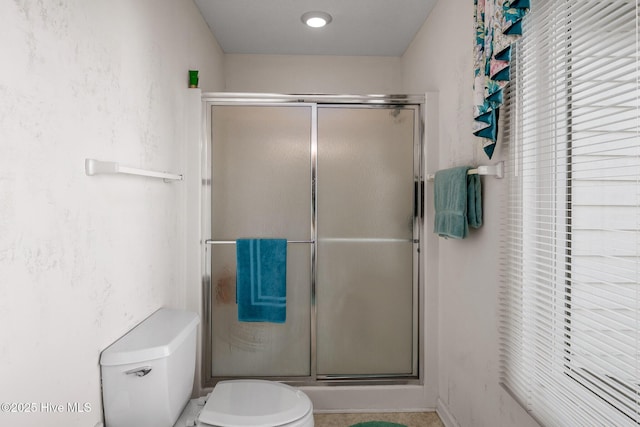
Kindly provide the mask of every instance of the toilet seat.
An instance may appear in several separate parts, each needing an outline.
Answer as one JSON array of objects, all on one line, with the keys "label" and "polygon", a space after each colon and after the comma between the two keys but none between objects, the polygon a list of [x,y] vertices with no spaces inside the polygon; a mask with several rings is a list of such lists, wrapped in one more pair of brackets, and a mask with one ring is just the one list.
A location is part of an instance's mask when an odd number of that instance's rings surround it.
[{"label": "toilet seat", "polygon": [[259,380],[232,380],[228,381],[222,381],[217,384],[197,418],[201,425],[205,425],[225,427],[256,427],[313,426],[312,404],[308,397],[301,391],[287,385],[271,381]]}]

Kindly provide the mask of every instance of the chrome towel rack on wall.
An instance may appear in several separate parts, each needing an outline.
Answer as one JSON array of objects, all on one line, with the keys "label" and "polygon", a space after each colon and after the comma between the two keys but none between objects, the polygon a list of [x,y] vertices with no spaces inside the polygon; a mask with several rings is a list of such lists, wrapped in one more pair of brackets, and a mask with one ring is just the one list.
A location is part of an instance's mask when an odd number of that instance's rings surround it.
[{"label": "chrome towel rack on wall", "polygon": [[[469,175],[477,174],[483,176],[494,176],[500,179],[504,177],[504,161],[501,161],[494,165],[480,166],[474,169],[469,169],[467,173]],[[427,174],[427,181],[434,181],[435,174]]]},{"label": "chrome towel rack on wall", "polygon": [[102,161],[87,158],[85,161],[85,172],[87,176],[90,176],[102,174],[127,174],[164,179],[165,182],[183,180],[183,175],[164,172],[153,171],[123,166],[122,166],[116,162]]}]

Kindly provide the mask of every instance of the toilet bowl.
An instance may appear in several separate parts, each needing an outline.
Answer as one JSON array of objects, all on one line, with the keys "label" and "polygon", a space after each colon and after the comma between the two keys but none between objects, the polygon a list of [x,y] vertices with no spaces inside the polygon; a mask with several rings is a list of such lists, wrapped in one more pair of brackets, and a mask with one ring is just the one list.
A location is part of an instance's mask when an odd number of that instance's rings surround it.
[{"label": "toilet bowl", "polygon": [[102,392],[106,427],[306,427],[313,427],[313,405],[306,394],[290,386],[276,382],[261,380],[232,380],[219,382],[209,395],[196,399],[189,400],[193,385],[195,367],[196,333],[199,320],[197,315],[186,311],[163,308],[157,311],[102,352],[100,359],[102,379]]}]

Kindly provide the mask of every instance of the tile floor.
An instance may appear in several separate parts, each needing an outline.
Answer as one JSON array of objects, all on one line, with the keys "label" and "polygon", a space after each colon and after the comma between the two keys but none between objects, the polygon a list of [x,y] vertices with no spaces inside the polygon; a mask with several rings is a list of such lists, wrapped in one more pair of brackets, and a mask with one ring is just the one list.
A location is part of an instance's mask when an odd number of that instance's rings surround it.
[{"label": "tile floor", "polygon": [[444,427],[443,423],[435,412],[423,412],[419,413],[362,413],[340,414],[315,414],[314,419],[315,427],[347,427],[357,423],[368,421],[384,421],[397,423],[406,425],[408,427]]}]

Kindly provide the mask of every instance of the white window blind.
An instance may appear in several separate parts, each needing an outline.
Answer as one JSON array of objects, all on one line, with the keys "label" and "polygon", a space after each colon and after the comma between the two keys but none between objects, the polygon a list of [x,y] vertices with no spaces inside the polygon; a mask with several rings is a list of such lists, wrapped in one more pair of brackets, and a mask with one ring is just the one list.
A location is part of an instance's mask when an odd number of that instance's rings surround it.
[{"label": "white window blind", "polygon": [[547,426],[640,426],[640,141],[639,0],[536,0],[524,23],[522,39],[518,42],[505,109],[504,141],[508,157],[506,175],[509,187],[503,224],[501,314],[501,382],[539,422]]}]

